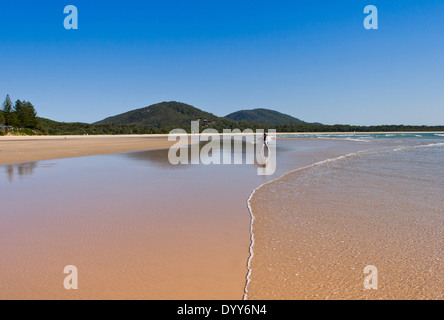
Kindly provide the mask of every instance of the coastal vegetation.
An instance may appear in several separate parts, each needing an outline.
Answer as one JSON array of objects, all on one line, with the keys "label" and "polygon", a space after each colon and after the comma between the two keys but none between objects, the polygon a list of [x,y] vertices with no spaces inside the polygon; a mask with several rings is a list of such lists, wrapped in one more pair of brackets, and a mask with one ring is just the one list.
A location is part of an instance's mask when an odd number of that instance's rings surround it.
[{"label": "coastal vegetation", "polygon": [[37,116],[37,111],[31,102],[18,100],[13,104],[8,94],[1,107],[0,114],[0,135],[10,134],[43,135],[73,135],[122,134],[165,134],[176,128],[181,128],[190,133],[190,122],[199,120],[200,130],[211,128],[220,132],[224,129],[274,129],[278,132],[359,132],[430,131],[444,131],[444,126],[420,126],[398,125],[360,126],[339,124],[333,125],[327,125],[319,123],[308,123],[288,115],[273,110],[265,109],[244,110],[233,113],[225,117],[220,117],[204,111],[190,105],[178,102],[163,102],[110,117],[92,124],[77,122],[59,122]]},{"label": "coastal vegetation", "polygon": [[0,115],[0,119],[1,135],[8,131],[12,131],[16,133],[27,134],[27,135],[34,134],[42,129],[35,109],[31,102],[18,100],[13,104],[11,100],[9,95],[7,95],[1,107]]}]

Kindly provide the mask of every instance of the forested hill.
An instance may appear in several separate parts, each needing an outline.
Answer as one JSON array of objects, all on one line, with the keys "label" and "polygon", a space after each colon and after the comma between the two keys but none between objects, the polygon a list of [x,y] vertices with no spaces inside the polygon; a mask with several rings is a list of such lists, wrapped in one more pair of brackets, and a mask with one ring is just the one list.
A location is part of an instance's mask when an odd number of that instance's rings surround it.
[{"label": "forested hill", "polygon": [[220,121],[222,119],[210,113],[206,112],[187,104],[178,102],[170,101],[172,102],[163,102],[127,112],[104,119],[95,123],[101,125],[106,124],[129,125],[149,126],[158,128],[167,127],[176,127],[178,128],[188,126],[189,128],[191,122],[199,119],[206,122]]},{"label": "forested hill", "polygon": [[243,110],[232,113],[224,117],[231,120],[240,122],[241,121],[253,123],[259,123],[267,125],[282,125],[286,124],[290,125],[295,124],[304,124],[307,123],[299,119],[286,114],[280,113],[280,112],[268,109],[258,108],[259,109],[247,110]]}]

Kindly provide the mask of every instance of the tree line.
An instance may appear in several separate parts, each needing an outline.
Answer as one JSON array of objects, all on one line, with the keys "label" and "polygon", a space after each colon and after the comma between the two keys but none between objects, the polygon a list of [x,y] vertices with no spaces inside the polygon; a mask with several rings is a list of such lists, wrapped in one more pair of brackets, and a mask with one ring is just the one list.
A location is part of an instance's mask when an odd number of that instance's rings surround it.
[{"label": "tree line", "polygon": [[0,125],[3,126],[17,128],[24,128],[33,129],[37,128],[39,122],[37,117],[37,113],[34,107],[31,102],[18,100],[13,104],[8,93],[2,105],[0,113]]}]

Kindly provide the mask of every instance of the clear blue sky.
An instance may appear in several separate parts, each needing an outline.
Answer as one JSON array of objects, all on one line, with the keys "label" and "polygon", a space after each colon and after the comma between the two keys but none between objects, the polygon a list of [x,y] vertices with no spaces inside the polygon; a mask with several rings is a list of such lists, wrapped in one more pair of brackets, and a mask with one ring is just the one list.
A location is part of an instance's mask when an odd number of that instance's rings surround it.
[{"label": "clear blue sky", "polygon": [[[316,121],[328,124],[343,123],[364,125],[375,124],[415,124],[444,125],[444,0],[364,1],[357,0],[343,1],[259,1],[226,0],[184,1],[81,1],[77,0],[37,1],[0,1],[0,100],[9,92],[12,99],[30,100],[36,107],[40,116],[60,121],[94,122],[106,117],[159,102],[172,100],[184,102],[221,116],[237,110],[264,107],[287,113],[306,121]],[[364,7],[369,4],[376,5],[379,12],[379,30],[364,30]],[[63,8],[71,4],[78,7],[79,30],[65,30]]]}]

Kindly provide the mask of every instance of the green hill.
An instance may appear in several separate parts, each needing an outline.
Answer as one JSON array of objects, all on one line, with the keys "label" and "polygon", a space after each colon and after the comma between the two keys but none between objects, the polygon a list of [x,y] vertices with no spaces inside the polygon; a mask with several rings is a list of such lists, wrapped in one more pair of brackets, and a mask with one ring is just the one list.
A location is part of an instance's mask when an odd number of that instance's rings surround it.
[{"label": "green hill", "polygon": [[281,113],[273,110],[258,108],[259,109],[247,110],[243,110],[232,113],[224,117],[234,121],[242,122],[258,123],[268,125],[281,125],[288,124],[286,125],[297,124],[305,124],[306,122],[286,114]]},{"label": "green hill", "polygon": [[113,116],[97,122],[94,124],[102,124],[134,125],[155,127],[159,128],[164,127],[189,127],[191,121],[200,119],[204,122],[209,122],[220,121],[222,119],[210,113],[206,112],[187,104],[171,101],[173,102],[164,102],[152,105]]}]

